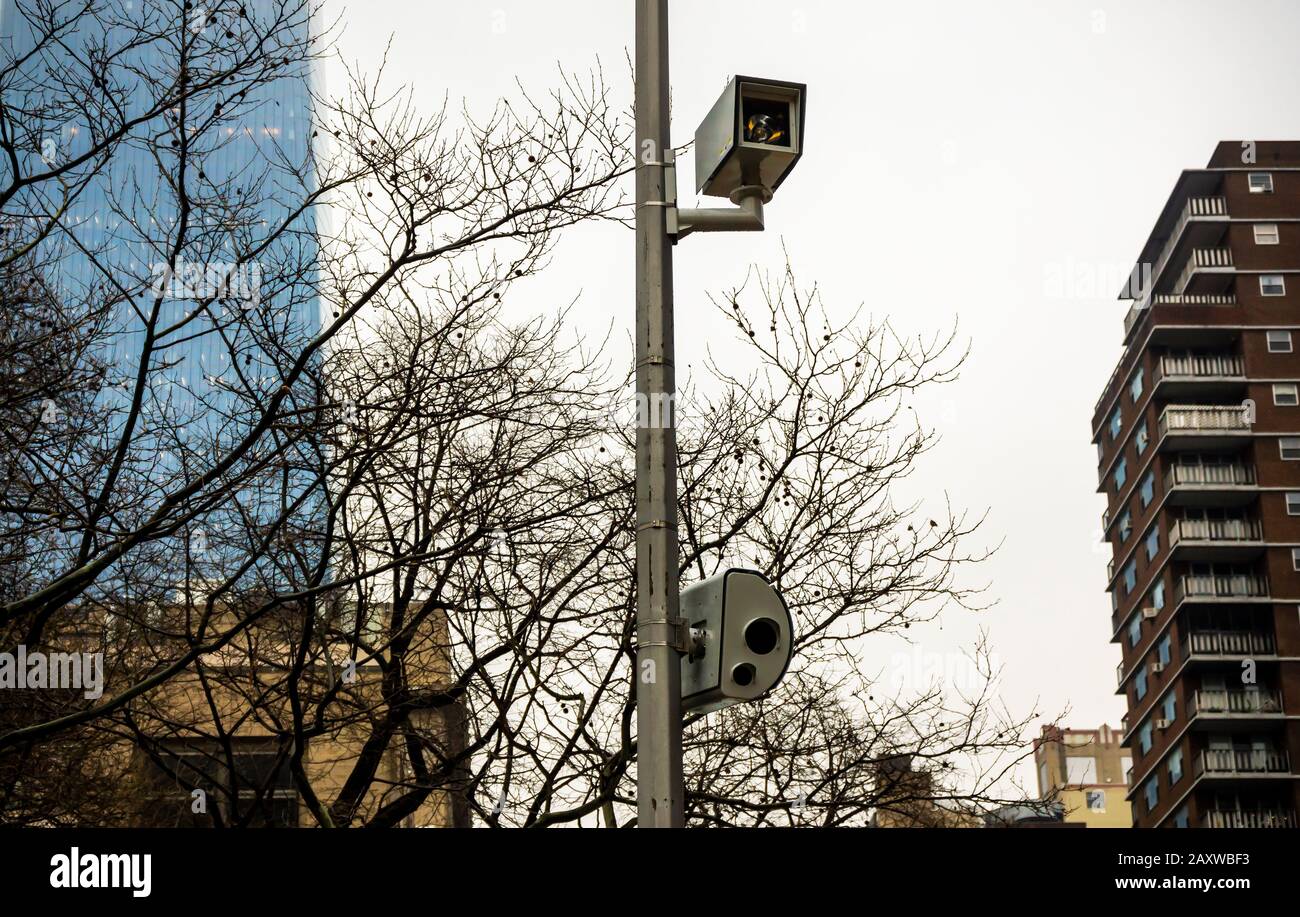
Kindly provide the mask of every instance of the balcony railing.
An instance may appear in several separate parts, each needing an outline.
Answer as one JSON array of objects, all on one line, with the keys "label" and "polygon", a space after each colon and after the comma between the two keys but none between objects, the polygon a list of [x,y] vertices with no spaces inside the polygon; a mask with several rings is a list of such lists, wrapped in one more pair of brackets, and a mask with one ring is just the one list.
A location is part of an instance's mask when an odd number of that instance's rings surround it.
[{"label": "balcony railing", "polygon": [[1165,267],[1177,247],[1187,223],[1196,218],[1226,218],[1228,214],[1227,203],[1225,197],[1193,197],[1188,200],[1156,263],[1152,277],[1154,281]]},{"label": "balcony railing", "polygon": [[1169,542],[1172,546],[1182,541],[1201,541],[1233,543],[1262,541],[1262,527],[1259,521],[1251,519],[1230,519],[1218,520],[1196,519],[1181,519],[1173,522],[1170,528]]},{"label": "balcony railing", "polygon": [[1200,271],[1210,269],[1227,269],[1233,267],[1233,259],[1231,249],[1227,248],[1211,248],[1209,249],[1193,249],[1183,270],[1175,286],[1176,292],[1181,293],[1185,292],[1194,275]]},{"label": "balcony railing", "polygon": [[1290,773],[1289,755],[1285,749],[1207,749],[1197,758],[1195,773],[1200,774],[1251,774]]},{"label": "balcony railing", "polygon": [[1255,475],[1253,466],[1242,464],[1214,465],[1200,465],[1176,464],[1171,466],[1166,476],[1166,491],[1180,485],[1190,486],[1203,485],[1252,486],[1255,484]]},{"label": "balcony railing", "polygon": [[1274,655],[1275,645],[1272,634],[1254,631],[1230,631],[1204,630],[1191,632],[1183,645],[1183,655],[1245,656],[1260,655]]},{"label": "balcony railing", "polygon": [[1169,405],[1161,414],[1159,421],[1159,431],[1161,435],[1172,433],[1218,432],[1247,432],[1250,427],[1248,406],[1242,405]]},{"label": "balcony railing", "polygon": [[1235,306],[1238,302],[1233,294],[1154,294],[1138,300],[1130,309],[1124,321],[1126,342],[1133,330],[1140,322],[1143,316],[1154,306]]},{"label": "balcony railing", "polygon": [[[1228,215],[1226,197],[1194,197],[1187,200],[1166,242],[1152,267],[1152,272],[1149,278],[1144,278],[1151,286],[1155,286],[1178,246],[1185,228],[1193,219],[1226,219]],[[1142,291],[1145,299],[1150,297],[1150,291]]]},{"label": "balcony railing", "polygon": [[1241,598],[1264,597],[1269,596],[1269,584],[1266,576],[1255,574],[1212,574],[1208,575],[1190,574],[1179,578],[1176,585],[1176,599],[1213,597],[1218,598]]},{"label": "balcony railing", "polygon": [[1198,355],[1166,355],[1161,357],[1156,365],[1154,377],[1157,382],[1163,379],[1183,377],[1184,378],[1245,377],[1244,359],[1240,355],[1222,354],[1212,354]]},{"label": "balcony railing", "polygon": [[[1231,307],[1238,305],[1234,294],[1190,294],[1168,293],[1152,294],[1148,293],[1145,297],[1138,298],[1131,307],[1124,320],[1124,340],[1127,345],[1134,330],[1153,306]],[[1121,375],[1132,371],[1121,360],[1115,367],[1094,408],[1094,413],[1099,410],[1110,394],[1113,386]]]},{"label": "balcony railing", "polygon": [[1282,714],[1282,700],[1280,692],[1266,689],[1234,688],[1232,689],[1204,689],[1195,691],[1192,700],[1192,714],[1204,713],[1211,714]]},{"label": "balcony railing", "polygon": [[1272,810],[1236,811],[1210,810],[1205,815],[1201,826],[1208,828],[1295,828],[1297,823],[1295,813],[1279,809]]}]

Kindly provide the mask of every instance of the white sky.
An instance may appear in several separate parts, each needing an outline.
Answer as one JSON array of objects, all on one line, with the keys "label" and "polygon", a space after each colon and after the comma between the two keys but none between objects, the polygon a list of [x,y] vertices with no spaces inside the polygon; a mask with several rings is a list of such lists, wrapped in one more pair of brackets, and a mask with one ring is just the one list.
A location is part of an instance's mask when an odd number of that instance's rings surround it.
[{"label": "white sky", "polygon": [[[983,571],[998,606],[980,616],[956,615],[917,637],[920,650],[948,665],[984,624],[1005,669],[1001,694],[1014,711],[1072,709],[1065,723],[1082,728],[1118,722],[1124,706],[1114,692],[1118,647],[1111,646],[1095,457],[1089,426],[1093,406],[1118,356],[1126,306],[1113,299],[1182,168],[1204,166],[1219,139],[1300,139],[1300,5],[1293,0],[1018,0],[884,4],[826,0],[700,0],[671,3],[674,144],[685,143],[732,73],[809,83],[806,155],[768,210],[768,233],[692,237],[676,249],[679,368],[700,360],[705,343],[731,339],[729,329],[709,319],[703,294],[738,283],[752,261],[780,267],[783,240],[802,279],[819,281],[829,307],[844,313],[860,303],[904,332],[923,333],[958,322],[974,349],[960,381],[917,403],[918,414],[945,437],[912,480],[922,495],[989,513],[983,540],[1004,545]],[[329,0],[348,19],[340,51],[371,71],[390,36],[389,78],[415,87],[433,109],[445,95],[485,113],[520,80],[541,92],[554,84],[556,64],[584,71],[600,60],[614,86],[630,91],[626,58],[633,40],[633,0],[355,0]],[[632,232],[603,224],[571,233],[546,276],[514,296],[538,310],[581,294],[577,315],[595,330],[630,327],[633,296]],[[895,677],[917,675],[915,663],[901,674],[895,645],[880,648],[879,666]],[[692,167],[687,156],[679,182],[683,206],[692,206]]]}]

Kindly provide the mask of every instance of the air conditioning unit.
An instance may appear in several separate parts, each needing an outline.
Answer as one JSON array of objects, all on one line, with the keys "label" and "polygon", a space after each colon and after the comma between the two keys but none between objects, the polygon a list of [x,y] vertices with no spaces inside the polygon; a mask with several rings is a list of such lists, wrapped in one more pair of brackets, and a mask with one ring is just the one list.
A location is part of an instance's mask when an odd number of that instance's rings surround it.
[{"label": "air conditioning unit", "polygon": [[1172,721],[1165,719],[1158,719],[1154,721],[1155,728],[1159,730],[1166,730],[1172,725]]},{"label": "air conditioning unit", "polygon": [[1152,606],[1142,608],[1142,618],[1148,620],[1157,618],[1159,613],[1158,609]]},{"label": "air conditioning unit", "polygon": [[1165,663],[1159,661],[1152,663],[1151,667],[1151,671],[1156,674],[1158,674],[1164,671],[1166,667]]}]

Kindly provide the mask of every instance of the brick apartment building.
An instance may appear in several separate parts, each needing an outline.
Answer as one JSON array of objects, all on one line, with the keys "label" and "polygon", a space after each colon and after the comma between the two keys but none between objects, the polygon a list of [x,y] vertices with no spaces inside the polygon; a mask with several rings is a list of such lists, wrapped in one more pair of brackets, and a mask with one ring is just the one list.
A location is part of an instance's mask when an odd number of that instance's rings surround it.
[{"label": "brick apartment building", "polygon": [[1300,219],[1300,142],[1220,142],[1207,167],[1182,172],[1139,257],[1134,282],[1120,298],[1134,300],[1124,324],[1124,352],[1095,409],[1091,430],[1098,450],[1099,490],[1109,498],[1102,528],[1111,548],[1112,640],[1123,647],[1117,688],[1128,700],[1122,742],[1133,754],[1127,793],[1136,827],[1295,827],[1300,801]]}]

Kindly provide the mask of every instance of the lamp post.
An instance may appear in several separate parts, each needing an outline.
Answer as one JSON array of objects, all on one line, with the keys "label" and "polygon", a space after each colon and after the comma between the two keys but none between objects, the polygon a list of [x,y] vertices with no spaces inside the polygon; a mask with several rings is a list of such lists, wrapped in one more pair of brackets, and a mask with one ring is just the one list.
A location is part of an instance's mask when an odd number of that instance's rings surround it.
[{"label": "lamp post", "polygon": [[[692,618],[712,624],[694,630],[679,617],[673,296],[673,244],[696,232],[762,231],[765,206],[801,157],[806,88],[803,84],[736,76],[696,132],[696,175],[701,194],[730,198],[734,208],[677,208],[675,154],[670,142],[668,0],[636,0],[635,97],[636,139],[636,381],[638,406],[636,440],[636,665],[638,826],[681,827],[685,821],[682,762],[682,668],[706,657],[719,665],[707,667],[711,681],[691,670],[692,709],[713,709],[762,696],[783,677],[792,651],[793,623],[775,590],[753,586],[760,574],[734,570],[691,594]],[[752,616],[779,604],[782,615],[757,619]],[[723,674],[722,659],[736,662]]]},{"label": "lamp post", "polygon": [[636,516],[637,640],[635,673],[637,718],[638,825],[644,827],[682,827],[684,818],[678,608],[678,552],[676,490],[676,442],[672,416],[675,388],[673,332],[672,241],[668,232],[666,152],[669,148],[669,105],[668,0],[636,0],[635,105],[636,133],[636,387],[639,406],[636,437]]}]

